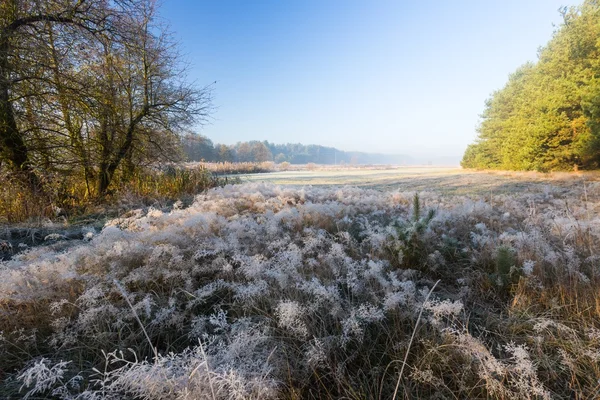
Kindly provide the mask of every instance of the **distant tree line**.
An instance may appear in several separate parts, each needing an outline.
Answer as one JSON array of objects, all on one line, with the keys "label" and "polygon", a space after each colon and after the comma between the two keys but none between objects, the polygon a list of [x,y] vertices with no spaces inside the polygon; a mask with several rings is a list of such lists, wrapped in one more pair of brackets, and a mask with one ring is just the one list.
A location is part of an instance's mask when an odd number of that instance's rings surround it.
[{"label": "distant tree line", "polygon": [[461,164],[469,168],[549,171],[553,170],[594,169],[600,168],[600,2],[596,0],[586,0],[580,7],[562,8],[563,22],[547,45],[539,50],[538,61],[521,66],[510,77],[505,87],[495,92],[487,102],[478,131],[478,140],[467,148]]},{"label": "distant tree line", "polygon": [[265,141],[255,141],[239,142],[234,145],[215,144],[207,137],[197,134],[190,133],[182,137],[182,147],[187,159],[191,161],[224,162],[257,162],[272,161],[277,163],[286,162],[293,164],[305,164],[309,163],[328,164],[402,164],[410,161],[408,157],[399,155],[389,155],[342,151],[335,148],[316,145],[292,144],[276,144]]},{"label": "distant tree line", "polygon": [[86,183],[88,195],[102,196],[116,178],[131,175],[141,166],[161,160],[175,159],[180,153],[179,134],[184,128],[205,118],[210,105],[210,88],[197,88],[186,83],[178,61],[179,57],[168,32],[157,18],[155,0],[113,0],[109,1],[63,0],[1,0],[0,5],[0,166],[38,194],[45,191],[49,180],[41,179],[49,172],[75,177]]}]

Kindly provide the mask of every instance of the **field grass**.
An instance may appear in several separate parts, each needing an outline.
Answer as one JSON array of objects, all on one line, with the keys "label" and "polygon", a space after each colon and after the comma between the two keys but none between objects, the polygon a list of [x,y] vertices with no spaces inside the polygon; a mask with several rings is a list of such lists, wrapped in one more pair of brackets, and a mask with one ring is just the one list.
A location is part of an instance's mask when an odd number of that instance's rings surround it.
[{"label": "field grass", "polygon": [[557,188],[567,189],[578,186],[582,186],[584,182],[594,182],[600,180],[600,174],[592,172],[564,173],[509,172],[501,171],[488,172],[467,170],[454,167],[391,167],[383,169],[320,169],[310,170],[274,172],[266,174],[253,174],[239,175],[242,181],[253,182],[260,182],[298,187],[306,185],[328,187],[347,185],[386,191],[427,191],[450,195],[480,195],[522,193],[537,193],[548,191],[550,186]]},{"label": "field grass", "polygon": [[549,174],[463,171],[449,168],[406,167],[393,169],[310,170],[244,176],[246,183],[214,188],[197,195],[193,203],[166,210],[143,208],[112,220],[77,246],[31,247],[0,266],[0,398],[115,399],[396,399],[600,399],[600,181],[596,173]]}]

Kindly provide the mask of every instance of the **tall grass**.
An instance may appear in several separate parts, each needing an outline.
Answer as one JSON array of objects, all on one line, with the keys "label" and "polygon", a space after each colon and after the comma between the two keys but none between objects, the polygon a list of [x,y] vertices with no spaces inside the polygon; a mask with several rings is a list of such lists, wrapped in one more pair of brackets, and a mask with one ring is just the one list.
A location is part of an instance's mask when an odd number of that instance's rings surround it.
[{"label": "tall grass", "polygon": [[264,162],[190,162],[183,164],[189,168],[196,168],[198,167],[205,168],[214,173],[220,175],[250,174],[257,173],[263,173],[283,171],[294,171],[337,170],[357,169],[372,170],[383,170],[397,168],[397,166],[387,165],[340,164],[335,165],[329,164],[317,164],[313,163],[301,164],[292,164],[288,162],[275,163],[269,160]]},{"label": "tall grass", "polygon": [[237,182],[235,178],[218,177],[202,166],[187,168],[175,166],[139,169],[126,178],[117,176],[106,195],[101,197],[81,177],[55,173],[39,173],[41,180],[40,190],[33,193],[18,180],[6,172],[0,171],[0,223],[35,222],[61,217],[74,218],[119,204],[129,203],[131,207],[171,202],[184,198],[193,198],[193,196],[211,188]]}]

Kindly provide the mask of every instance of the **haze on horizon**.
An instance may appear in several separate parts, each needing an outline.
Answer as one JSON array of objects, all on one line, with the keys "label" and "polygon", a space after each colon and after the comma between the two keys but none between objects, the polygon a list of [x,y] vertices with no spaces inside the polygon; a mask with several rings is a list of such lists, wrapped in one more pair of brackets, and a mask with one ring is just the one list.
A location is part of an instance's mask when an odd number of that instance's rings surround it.
[{"label": "haze on horizon", "polygon": [[454,1],[412,1],[306,0],[245,2],[228,0],[219,1],[172,0],[162,3],[161,15],[171,26],[189,65],[189,78],[202,85],[214,82],[215,110],[211,122],[197,131],[216,142],[230,144],[240,141],[265,140],[276,143],[298,143],[331,146],[342,150],[459,159],[476,136],[476,128],[486,99],[505,84],[510,73],[527,61],[535,61],[538,48],[546,43],[561,20],[559,7],[574,5],[561,0]]}]

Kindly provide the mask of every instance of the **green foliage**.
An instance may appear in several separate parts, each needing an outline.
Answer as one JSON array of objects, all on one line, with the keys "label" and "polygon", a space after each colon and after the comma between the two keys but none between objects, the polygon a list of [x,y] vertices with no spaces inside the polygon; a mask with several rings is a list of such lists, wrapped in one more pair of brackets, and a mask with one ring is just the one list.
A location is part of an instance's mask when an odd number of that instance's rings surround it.
[{"label": "green foliage", "polygon": [[506,288],[516,279],[518,278],[515,267],[516,263],[515,251],[511,248],[506,246],[499,246],[496,251],[495,266],[495,270],[491,277],[494,279],[498,286]]},{"label": "green foliage", "polygon": [[478,131],[479,136],[476,142],[468,147],[460,164],[467,168],[552,171],[578,169],[594,169],[600,166],[600,57],[600,3],[593,0],[586,0],[581,6],[561,9],[564,21],[548,44],[540,50],[538,63],[526,63],[512,74],[504,88],[492,94],[486,105]]},{"label": "green foliage", "polygon": [[421,266],[425,253],[425,244],[423,239],[423,235],[435,215],[435,209],[429,209],[423,217],[422,213],[423,211],[418,193],[415,193],[413,200],[413,210],[412,217],[409,223],[395,225],[398,238],[391,247],[392,253],[397,256],[398,262],[401,267],[417,269]]}]

